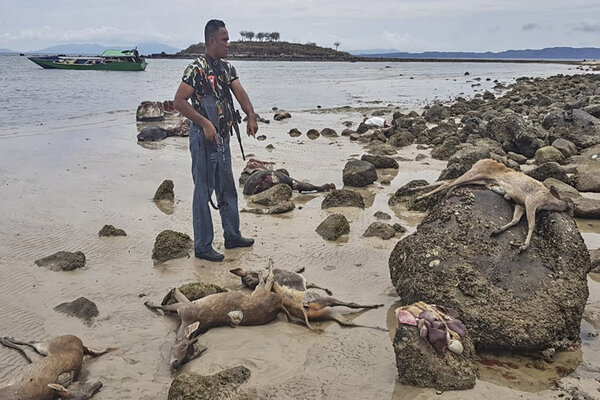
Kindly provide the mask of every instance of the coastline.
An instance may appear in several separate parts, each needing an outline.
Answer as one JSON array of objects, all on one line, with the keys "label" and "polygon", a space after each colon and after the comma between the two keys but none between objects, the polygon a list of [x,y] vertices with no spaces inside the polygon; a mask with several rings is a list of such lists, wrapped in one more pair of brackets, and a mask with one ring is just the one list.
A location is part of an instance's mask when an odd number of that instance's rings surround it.
[{"label": "coastline", "polygon": [[[348,237],[333,243],[322,240],[313,230],[330,213],[319,207],[324,194],[293,194],[297,209],[281,216],[242,214],[242,232],[257,239],[253,249],[225,250],[226,262],[217,265],[188,257],[154,265],[150,257],[155,236],[165,228],[191,234],[191,178],[187,138],[172,137],[145,147],[135,142],[136,125],[134,112],[118,112],[105,121],[96,116],[93,125],[80,121],[69,126],[29,128],[25,135],[3,138],[0,165],[2,187],[0,219],[5,229],[1,234],[0,266],[3,309],[0,313],[6,335],[39,339],[67,332],[80,335],[90,347],[115,346],[121,350],[86,364],[85,372],[104,381],[104,389],[94,397],[100,400],[115,400],[125,398],[164,399],[173,377],[168,368],[168,352],[174,340],[175,320],[155,315],[143,308],[144,299],[159,300],[170,287],[193,281],[212,282],[237,291],[240,282],[227,271],[233,268],[262,269],[272,257],[276,267],[291,269],[305,265],[308,280],[333,289],[336,297],[386,305],[355,317],[357,323],[390,327],[390,334],[361,328],[344,329],[330,322],[321,325],[326,331],[320,335],[280,320],[262,327],[217,328],[202,336],[201,342],[210,349],[183,371],[210,374],[242,363],[253,371],[250,382],[244,387],[246,398],[390,398],[395,399],[436,397],[436,391],[397,384],[391,337],[398,296],[389,280],[388,257],[397,240],[413,232],[425,214],[388,206],[387,199],[399,187],[413,179],[435,180],[447,162],[430,158],[430,149],[418,149],[415,144],[399,149],[397,156],[411,159],[396,170],[379,170],[379,180],[390,179],[391,185],[374,184],[359,190],[365,198],[366,210],[341,209],[352,223]],[[259,125],[266,141],[244,140],[245,152],[289,170],[294,177],[315,183],[334,182],[339,189],[344,163],[366,152],[363,146],[344,137],[310,140],[304,135],[292,139],[285,133],[294,127],[303,131],[331,127],[341,132],[344,120],[354,121],[353,129],[373,109],[342,108],[333,110],[295,111],[291,119]],[[598,344],[588,337],[581,348],[543,372],[518,364],[520,370],[507,370],[520,379],[506,379],[503,368],[487,368],[473,390],[443,393],[447,399],[482,398],[555,398],[564,391],[554,391],[549,380],[560,376],[560,369],[584,358],[576,374],[586,377],[590,362],[597,363]],[[68,273],[56,273],[33,265],[34,260],[59,250],[84,251],[88,259],[85,269]],[[100,314],[91,327],[51,310],[55,305],[84,295],[98,304]],[[389,241],[361,237],[376,211],[384,211],[409,231]],[[152,203],[152,195],[164,178],[175,182],[175,204],[167,214]],[[25,362],[11,351],[0,347],[0,382],[5,382],[16,367]],[[129,236],[122,238],[99,238],[97,233],[104,223],[123,228]],[[579,229],[588,231],[587,244],[600,244],[597,226],[589,228],[589,220],[578,220]],[[236,180],[244,165],[236,143],[232,143],[234,176]],[[588,280],[594,309],[600,299],[600,285],[592,275]],[[218,250],[223,250],[222,232],[215,212],[215,241]],[[248,207],[247,199],[240,194],[240,207]],[[426,157],[420,161],[413,161],[419,153]],[[393,110],[387,108],[385,117],[389,119]]]}]

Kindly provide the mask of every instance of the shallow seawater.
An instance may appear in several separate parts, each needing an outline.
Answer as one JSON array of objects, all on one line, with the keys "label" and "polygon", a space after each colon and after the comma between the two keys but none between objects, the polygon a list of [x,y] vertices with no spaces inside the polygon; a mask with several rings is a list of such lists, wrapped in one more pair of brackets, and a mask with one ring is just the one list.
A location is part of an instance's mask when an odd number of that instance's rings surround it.
[{"label": "shallow seawater", "polygon": [[[15,119],[12,108],[0,131],[0,285],[0,335],[34,340],[67,333],[79,335],[89,347],[118,346],[118,351],[84,362],[83,377],[104,381],[104,388],[93,398],[101,400],[132,399],[163,400],[174,377],[168,367],[169,349],[175,338],[177,320],[152,313],[143,306],[145,300],[159,301],[170,288],[196,280],[215,283],[230,289],[241,289],[239,279],[228,272],[232,268],[263,269],[271,257],[276,267],[291,269],[305,267],[307,280],[332,289],[336,298],[384,306],[353,316],[355,323],[394,330],[393,311],[399,299],[389,279],[388,257],[401,235],[389,241],[361,237],[379,210],[407,228],[409,235],[424,215],[388,206],[387,201],[397,188],[414,179],[435,180],[446,163],[429,158],[401,163],[398,171],[379,171],[392,183],[388,186],[376,183],[360,192],[366,197],[366,209],[321,210],[322,194],[294,194],[296,210],[281,216],[241,214],[242,232],[257,241],[252,249],[225,250],[218,216],[215,211],[215,246],[226,254],[224,263],[215,264],[187,257],[157,265],[150,259],[155,238],[163,230],[170,229],[191,234],[191,167],[187,138],[171,138],[149,146],[136,144],[135,107],[140,100],[163,100],[178,81],[167,83],[150,75],[130,76],[136,89],[114,97],[110,91],[99,92],[99,112],[84,113],[83,108],[94,109],[89,103],[69,110],[70,99],[40,110],[40,122],[24,114]],[[261,327],[214,328],[199,339],[209,350],[182,370],[208,374],[241,364],[251,369],[252,377],[243,389],[248,398],[266,399],[431,398],[436,391],[398,385],[390,332],[366,328],[344,328],[332,323],[316,324],[325,331],[319,334],[281,319]],[[318,184],[330,182],[342,188],[342,170],[347,160],[365,153],[361,146],[344,138],[309,140],[304,133],[309,129],[331,127],[341,132],[343,120],[360,121],[365,111],[307,112],[294,110],[292,119],[260,125],[266,141],[244,140],[245,152],[287,169],[293,177]],[[535,367],[531,359],[518,356],[481,355],[482,376],[473,391],[443,394],[448,398],[548,398],[554,380],[580,365],[600,364],[599,340],[586,335],[595,329],[600,313],[600,278],[590,274],[589,316],[582,323],[582,349],[560,355],[555,363]],[[386,89],[366,72],[358,81],[338,72],[341,83],[334,81],[323,96],[290,99],[291,109],[298,110],[315,103],[333,107],[346,103],[345,90],[364,92],[360,101],[392,100],[399,94]],[[85,252],[87,260],[84,270],[55,273],[36,266],[33,261],[60,250]],[[91,327],[53,310],[55,305],[84,296],[97,304],[100,314]],[[332,211],[342,211],[350,221],[351,233],[341,241],[325,242],[314,231]],[[15,352],[0,347],[0,386],[6,382],[25,361]],[[175,202],[164,207],[153,202],[151,197],[164,179],[174,180]],[[600,225],[587,219],[576,221],[589,248],[600,247]],[[283,77],[323,69],[321,64],[292,66],[293,74],[278,64],[265,64]],[[107,223],[126,230],[127,237],[100,238],[97,233]],[[481,65],[459,65],[453,71],[460,79],[467,67],[472,75],[491,76]],[[232,143],[234,176],[238,177],[244,165],[236,143]],[[282,92],[258,103],[268,115],[273,103],[284,104]],[[178,75],[185,59],[155,63]],[[265,63],[241,63],[238,69],[260,75]],[[393,76],[401,64],[387,68],[370,64],[364,68]],[[423,151],[409,145],[398,154],[412,160]],[[286,132],[295,127],[304,135],[291,139]],[[47,89],[61,80],[49,73]],[[250,206],[240,194],[240,208]],[[306,83],[320,89],[320,80]],[[286,82],[281,90],[294,91]],[[113,96],[115,106],[105,107]],[[139,78],[148,80],[139,88]]]}]

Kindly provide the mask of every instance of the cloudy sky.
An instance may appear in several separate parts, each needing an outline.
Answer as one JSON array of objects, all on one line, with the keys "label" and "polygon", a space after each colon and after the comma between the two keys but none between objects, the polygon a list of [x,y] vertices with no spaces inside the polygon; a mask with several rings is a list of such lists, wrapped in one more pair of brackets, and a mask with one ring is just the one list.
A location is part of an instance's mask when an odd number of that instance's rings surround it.
[{"label": "cloudy sky", "polygon": [[204,24],[211,18],[224,19],[233,40],[239,39],[240,30],[279,32],[282,40],[305,43],[310,41],[326,47],[333,47],[333,42],[341,41],[340,50],[371,49],[394,49],[413,52],[430,51],[494,51],[561,46],[582,47],[600,47],[600,0],[334,0],[324,1],[302,0],[255,1],[157,0],[0,0],[0,47],[18,51],[30,51],[64,43],[94,43],[102,45],[133,45],[144,42],[160,42],[180,48],[202,41]]}]

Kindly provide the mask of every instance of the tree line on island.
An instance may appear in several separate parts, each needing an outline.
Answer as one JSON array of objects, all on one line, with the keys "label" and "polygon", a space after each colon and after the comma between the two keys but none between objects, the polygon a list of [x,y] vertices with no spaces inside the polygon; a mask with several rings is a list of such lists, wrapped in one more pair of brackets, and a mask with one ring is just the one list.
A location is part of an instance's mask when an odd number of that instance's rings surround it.
[{"label": "tree line on island", "polygon": [[[259,32],[255,34],[256,32],[243,30],[239,32],[243,42],[244,40],[252,41],[255,37],[259,42],[268,41],[274,41],[276,42],[280,40],[280,32]],[[341,43],[342,42],[336,41],[333,43],[336,51]],[[316,43],[309,42],[305,44],[312,46],[316,46]]]},{"label": "tree line on island", "polygon": [[278,41],[280,38],[280,32],[259,32],[255,34],[253,31],[244,31],[244,30],[239,32],[242,38],[242,41],[246,40],[252,41],[255,37],[259,41]]}]

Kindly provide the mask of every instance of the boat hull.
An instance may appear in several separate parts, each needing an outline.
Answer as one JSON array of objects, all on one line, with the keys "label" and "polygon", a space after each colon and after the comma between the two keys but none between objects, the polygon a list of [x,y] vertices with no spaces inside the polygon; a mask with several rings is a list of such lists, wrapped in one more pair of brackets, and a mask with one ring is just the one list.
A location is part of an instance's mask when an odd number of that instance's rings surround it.
[{"label": "boat hull", "polygon": [[69,64],[59,63],[57,58],[54,57],[50,58],[43,58],[29,57],[30,60],[45,69],[61,69],[84,70],[98,70],[121,71],[144,71],[147,65],[145,60],[139,63],[131,62],[116,62],[92,64]]}]

